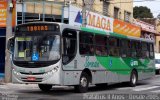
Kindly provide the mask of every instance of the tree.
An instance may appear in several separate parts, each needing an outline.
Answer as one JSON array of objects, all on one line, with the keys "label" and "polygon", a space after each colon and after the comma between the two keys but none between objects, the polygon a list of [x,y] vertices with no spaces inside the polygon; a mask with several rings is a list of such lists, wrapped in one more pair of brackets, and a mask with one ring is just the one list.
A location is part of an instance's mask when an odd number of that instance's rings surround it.
[{"label": "tree", "polygon": [[153,18],[153,15],[150,9],[145,6],[141,6],[137,7],[138,6],[134,7],[133,12],[134,19],[135,18]]}]

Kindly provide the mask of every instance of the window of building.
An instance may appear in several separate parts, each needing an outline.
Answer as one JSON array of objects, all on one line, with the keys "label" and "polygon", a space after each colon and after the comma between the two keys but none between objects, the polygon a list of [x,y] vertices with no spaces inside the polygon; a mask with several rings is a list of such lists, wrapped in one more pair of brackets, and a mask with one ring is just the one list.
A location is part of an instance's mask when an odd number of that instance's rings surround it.
[{"label": "window of building", "polygon": [[109,10],[108,12],[109,6],[109,2],[103,1],[103,15],[108,16],[109,14]]},{"label": "window of building", "polygon": [[117,19],[118,19],[119,13],[119,8],[115,7],[114,8],[114,18]]},{"label": "window of building", "polygon": [[124,21],[129,22],[130,22],[131,13],[126,11],[124,11]]},{"label": "window of building", "polygon": [[94,49],[95,51],[94,47],[94,43],[93,45],[94,41],[94,34],[86,32],[80,32],[79,37],[80,37],[79,46],[80,50],[79,50],[81,55],[85,55],[92,56],[94,55]]}]

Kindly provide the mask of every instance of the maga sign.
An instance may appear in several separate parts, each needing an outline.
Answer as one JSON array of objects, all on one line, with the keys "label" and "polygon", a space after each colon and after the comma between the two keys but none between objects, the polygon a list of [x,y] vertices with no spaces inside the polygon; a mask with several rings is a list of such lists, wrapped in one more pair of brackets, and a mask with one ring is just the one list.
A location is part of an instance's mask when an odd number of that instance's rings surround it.
[{"label": "maga sign", "polygon": [[113,19],[108,17],[97,14],[92,12],[88,12],[87,15],[87,27],[90,28],[96,28],[96,29],[108,32],[113,32]]},{"label": "maga sign", "polygon": [[[98,14],[93,12],[87,11],[86,12],[86,21],[87,19],[86,23],[86,27],[89,28],[102,31],[109,32],[113,32],[113,18],[112,18]],[[83,22],[82,17],[82,9],[74,6],[70,5],[69,12],[69,23],[70,25],[79,26],[81,27],[82,25],[82,20]]]}]

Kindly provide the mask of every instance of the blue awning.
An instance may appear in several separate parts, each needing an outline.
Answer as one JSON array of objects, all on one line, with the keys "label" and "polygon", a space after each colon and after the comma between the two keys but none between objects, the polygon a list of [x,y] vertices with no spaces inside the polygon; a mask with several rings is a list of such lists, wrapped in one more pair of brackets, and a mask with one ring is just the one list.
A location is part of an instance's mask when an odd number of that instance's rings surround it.
[{"label": "blue awning", "polygon": [[4,73],[0,73],[0,78],[4,78]]}]

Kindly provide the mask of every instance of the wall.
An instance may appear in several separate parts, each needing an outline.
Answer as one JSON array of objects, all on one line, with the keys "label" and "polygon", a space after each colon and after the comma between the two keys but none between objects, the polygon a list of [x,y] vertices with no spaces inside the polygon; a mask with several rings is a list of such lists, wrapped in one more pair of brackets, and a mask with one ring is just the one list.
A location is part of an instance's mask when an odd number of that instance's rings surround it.
[{"label": "wall", "polygon": [[[158,53],[160,53],[160,36],[156,36],[156,47],[155,51]],[[156,28],[158,33],[160,34],[160,20],[156,20]]]},{"label": "wall", "polygon": [[130,12],[131,14],[130,22],[132,22],[133,16],[133,0],[112,0],[111,2],[110,0],[109,13],[112,18],[114,15],[114,7],[120,8],[119,9],[120,11],[119,12],[120,16],[119,19],[124,20],[124,11]]},{"label": "wall", "polygon": [[[62,11],[62,5],[58,4],[56,4],[48,2],[48,4],[46,1],[45,5],[44,9],[45,7],[45,14],[52,14],[57,15],[61,15]],[[43,3],[41,2],[35,3],[33,2],[29,3],[30,2],[26,3],[26,12],[35,13],[42,14],[43,12]]]}]

